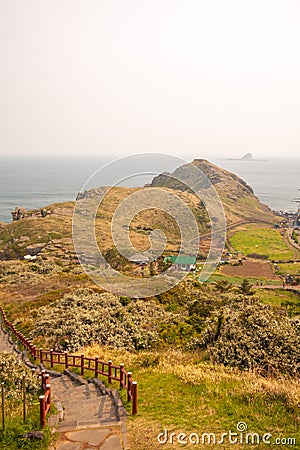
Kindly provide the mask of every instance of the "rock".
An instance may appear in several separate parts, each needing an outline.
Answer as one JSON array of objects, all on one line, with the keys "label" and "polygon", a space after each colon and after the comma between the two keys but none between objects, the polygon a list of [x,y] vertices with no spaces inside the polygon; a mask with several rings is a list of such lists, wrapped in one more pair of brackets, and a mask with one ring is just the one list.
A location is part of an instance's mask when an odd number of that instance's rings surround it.
[{"label": "rock", "polygon": [[26,433],[22,435],[22,438],[32,440],[36,439],[38,440],[42,440],[44,439],[44,435],[43,432],[39,431],[33,431]]},{"label": "rock", "polygon": [[240,159],[243,160],[252,161],[253,159],[253,157],[251,153],[247,153]]},{"label": "rock", "polygon": [[48,244],[44,243],[39,243],[37,244],[33,244],[27,247],[26,248],[26,252],[32,256],[34,256],[40,253],[43,248]]},{"label": "rock", "polygon": [[27,212],[25,208],[24,207],[18,208],[20,207],[15,207],[15,210],[11,212],[12,216],[12,220],[14,221],[22,219],[26,217],[27,217]]}]

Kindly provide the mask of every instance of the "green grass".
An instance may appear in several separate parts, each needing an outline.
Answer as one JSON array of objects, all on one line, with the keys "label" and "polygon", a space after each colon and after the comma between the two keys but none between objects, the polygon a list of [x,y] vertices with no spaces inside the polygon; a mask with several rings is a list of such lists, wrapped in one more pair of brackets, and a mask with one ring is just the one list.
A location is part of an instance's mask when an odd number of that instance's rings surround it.
[{"label": "green grass", "polygon": [[266,257],[271,260],[288,260],[293,258],[293,254],[289,249],[278,231],[270,228],[259,228],[250,226],[245,230],[236,232],[230,239],[232,246],[239,252],[243,253],[244,255],[255,254]]},{"label": "green grass", "polygon": [[[232,276],[220,274],[216,272],[211,276],[207,282],[208,283],[212,283],[218,281],[227,281],[235,285],[240,285],[245,278],[247,278],[251,285],[252,284],[256,284],[258,278],[236,276]],[[268,285],[282,285],[282,282],[278,280],[272,280],[261,277],[259,280]]]},{"label": "green grass", "polygon": [[[269,432],[276,436],[287,436],[296,437],[298,422],[297,407],[293,400],[285,398],[283,386],[275,388],[276,381],[268,380],[253,374],[246,374],[210,364],[200,363],[195,356],[177,352],[172,355],[164,352],[159,355],[159,361],[157,365],[145,367],[143,363],[143,355],[133,364],[132,369],[135,376],[139,383],[139,415],[129,420],[129,441],[135,444],[131,447],[137,450],[156,449],[155,444],[157,433],[167,428],[171,432],[194,432],[201,433],[208,432],[221,433],[230,430],[235,431],[238,422],[243,421],[247,423],[249,430],[263,434]],[[143,437],[150,428],[152,434],[147,446]],[[247,448],[247,446],[236,446],[235,448]],[[187,444],[186,448],[195,448]],[[259,448],[268,448],[262,444]],[[174,447],[166,445],[168,449]],[[228,448],[219,446],[218,448]]]},{"label": "green grass", "polygon": [[280,269],[279,273],[282,274],[300,275],[300,263],[286,263],[282,264],[282,263],[279,265]]},{"label": "green grass", "polygon": [[269,304],[278,308],[286,310],[290,316],[300,315],[300,296],[296,293],[287,291],[282,289],[274,290],[265,289],[260,289],[257,293],[257,295],[263,303]]},{"label": "green grass", "polygon": [[[238,422],[243,421],[247,423],[249,431],[263,434],[268,432],[275,436],[295,437],[299,440],[299,419],[297,403],[300,395],[300,389],[298,381],[281,378],[266,378],[254,373],[244,372],[205,362],[202,353],[183,351],[171,349],[157,351],[127,352],[123,350],[106,349],[105,347],[96,346],[84,350],[90,356],[97,355],[105,361],[108,353],[116,365],[123,361],[127,370],[132,370],[134,380],[138,380],[139,410],[136,416],[131,415],[131,404],[126,405],[129,415],[127,423],[127,439],[130,449],[139,450],[157,450],[162,447],[157,442],[157,435],[166,428],[171,432],[200,433],[209,432],[220,433],[235,429]],[[183,446],[166,444],[164,448],[170,450]],[[126,391],[122,390],[121,397],[126,404]],[[237,449],[245,449],[249,446],[235,445]],[[258,448],[270,448],[261,444]],[[186,445],[185,448],[196,448],[191,445]],[[216,448],[228,448],[225,446],[216,446]]]},{"label": "green grass", "polygon": [[49,447],[51,439],[50,430],[47,428],[43,430],[45,436],[44,440],[35,440],[23,439],[21,436],[25,433],[35,430],[40,430],[39,404],[38,401],[29,409],[25,424],[23,421],[21,410],[19,412],[16,416],[12,417],[11,411],[9,411],[9,405],[6,409],[5,420],[5,431],[0,430],[0,448],[4,450],[33,449],[45,450]]}]

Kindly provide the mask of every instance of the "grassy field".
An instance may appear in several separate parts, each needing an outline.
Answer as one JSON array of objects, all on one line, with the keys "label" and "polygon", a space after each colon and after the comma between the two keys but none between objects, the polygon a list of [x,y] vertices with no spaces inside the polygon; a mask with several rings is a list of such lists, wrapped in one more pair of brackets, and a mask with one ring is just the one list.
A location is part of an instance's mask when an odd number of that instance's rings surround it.
[{"label": "grassy field", "polygon": [[300,263],[285,263],[279,265],[280,269],[279,273],[282,274],[300,275]]},{"label": "grassy field", "polygon": [[48,428],[43,431],[45,436],[44,440],[37,440],[23,439],[22,435],[33,430],[39,430],[40,428],[39,402],[37,398],[33,405],[29,408],[25,424],[23,421],[22,412],[22,405],[20,404],[16,405],[16,403],[8,399],[5,404],[5,433],[1,428],[0,433],[0,447],[2,450],[35,449],[44,450],[48,449],[51,441],[50,431]]},{"label": "grassy field", "polygon": [[249,254],[256,254],[260,256],[264,256],[271,260],[287,260],[293,258],[293,253],[289,249],[278,231],[271,228],[262,228],[250,226],[244,230],[238,231],[230,238],[230,243],[237,251],[242,253],[247,256]]},{"label": "grassy field", "polygon": [[[166,429],[171,433],[198,433],[216,433],[219,439],[222,432],[235,431],[237,425],[240,421],[247,423],[248,431],[262,434],[269,432],[275,437],[291,437],[300,439],[297,429],[299,422],[297,407],[300,396],[300,386],[298,381],[285,379],[265,378],[259,375],[226,368],[199,361],[199,354],[173,350],[132,353],[108,350],[102,347],[96,346],[83,350],[86,355],[93,356],[97,355],[104,360],[111,356],[116,363],[124,362],[126,368],[131,369],[139,387],[139,414],[134,417],[130,416],[127,425],[127,439],[131,450],[151,450],[181,448],[183,444],[158,444],[157,435]],[[260,444],[251,448],[266,448],[270,446]],[[238,444],[234,448],[243,449],[249,446]],[[215,445],[216,448],[229,448],[229,446]],[[185,448],[194,448],[194,445],[188,444]]]},{"label": "grassy field", "polygon": [[[240,285],[245,278],[252,284],[254,285],[257,283],[258,277],[253,278],[251,277],[231,276],[222,274],[218,272],[215,272],[209,279],[206,283],[212,283],[218,281],[228,281],[228,282],[233,284]],[[264,283],[262,284],[273,285],[282,285],[282,282],[278,280],[270,280],[262,277],[258,279]]]},{"label": "grassy field", "polygon": [[262,289],[257,290],[257,295],[263,303],[269,304],[276,307],[287,310],[290,316],[300,315],[300,297],[298,294],[281,289],[276,290]]}]

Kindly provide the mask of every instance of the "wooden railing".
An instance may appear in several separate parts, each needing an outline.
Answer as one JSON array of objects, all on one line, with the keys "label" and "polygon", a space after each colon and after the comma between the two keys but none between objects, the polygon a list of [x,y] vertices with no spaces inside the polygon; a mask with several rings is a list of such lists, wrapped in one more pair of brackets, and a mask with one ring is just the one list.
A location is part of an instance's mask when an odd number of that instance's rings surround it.
[{"label": "wooden railing", "polygon": [[[31,340],[27,339],[22,333],[18,331],[12,323],[8,321],[6,314],[2,306],[0,306],[0,312],[2,316],[4,326],[12,331],[15,337],[31,355],[35,360],[39,360],[40,364],[48,363],[52,369],[56,365],[62,365],[67,369],[70,367],[80,368],[80,375],[84,375],[85,371],[92,371],[96,379],[99,375],[107,377],[109,385],[113,380],[119,382],[120,389],[127,389],[127,402],[132,401],[132,414],[136,414],[138,411],[138,389],[137,382],[132,380],[132,372],[126,372],[123,364],[117,365],[113,365],[111,359],[107,362],[100,361],[98,357],[91,358],[83,356],[85,354],[77,355],[68,354],[68,352],[57,352],[53,350],[44,350],[41,348],[37,349],[36,345],[33,344]],[[48,400],[45,393],[45,398],[44,403]]]},{"label": "wooden railing", "polygon": [[51,406],[51,393],[50,378],[49,374],[46,373],[43,369],[40,374],[41,378],[41,384],[43,392],[43,393],[44,394],[39,397],[40,407],[40,424],[42,428],[46,427],[46,420],[47,414],[50,410]]}]

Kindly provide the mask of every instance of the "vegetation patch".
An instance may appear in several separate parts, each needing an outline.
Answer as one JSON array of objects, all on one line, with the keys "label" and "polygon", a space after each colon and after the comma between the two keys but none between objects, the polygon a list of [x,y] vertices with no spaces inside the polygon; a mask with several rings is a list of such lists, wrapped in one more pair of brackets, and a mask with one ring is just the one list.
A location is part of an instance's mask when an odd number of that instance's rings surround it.
[{"label": "vegetation patch", "polygon": [[233,302],[223,307],[207,320],[207,327],[203,334],[199,345],[209,350],[212,361],[246,370],[261,369],[267,372],[272,371],[281,372],[299,376],[300,364],[300,338],[299,334],[300,324],[299,319],[292,320],[285,316],[278,315],[269,306],[264,305],[254,298],[245,298],[240,302]]},{"label": "vegetation patch", "polygon": [[291,274],[292,275],[296,275],[300,276],[300,263],[298,262],[294,262],[296,263],[280,263],[279,266],[279,270],[277,270],[277,273],[283,275]]},{"label": "vegetation patch", "polygon": [[[203,355],[197,351],[184,351],[176,349],[152,351],[128,352],[95,345],[84,350],[85,355],[92,357],[97,356],[104,360],[111,358],[116,362],[123,362],[127,370],[132,370],[135,378],[138,382],[139,396],[139,414],[127,421],[128,443],[133,450],[157,450],[162,447],[169,450],[182,447],[182,445],[158,444],[157,437],[166,427],[170,432],[194,432],[201,433],[210,432],[214,433],[226,432],[230,429],[235,430],[238,422],[245,421],[249,429],[263,434],[268,431],[275,436],[291,436],[299,439],[298,427],[299,423],[298,408],[297,404],[300,400],[300,385],[298,380],[287,377],[265,377],[256,372],[246,372],[233,368],[201,361]],[[186,445],[185,448],[195,448],[195,445]],[[239,450],[246,447],[235,445]],[[121,396],[125,398],[125,392],[121,391]],[[261,448],[270,448],[262,445]],[[226,447],[219,445],[220,449]]]},{"label": "vegetation patch", "polygon": [[[43,440],[35,441],[27,440],[22,437],[23,434],[40,429],[39,417],[39,409],[38,394],[40,390],[40,383],[37,376],[19,360],[15,355],[8,353],[0,353],[0,381],[4,384],[5,404],[5,411],[4,415],[5,419],[5,431],[0,430],[0,448],[4,450],[31,449],[44,449],[48,448],[50,440],[50,434],[48,430],[45,430]],[[22,395],[23,397],[22,383],[23,375],[25,378],[27,413],[26,422],[23,421],[23,410]]]},{"label": "vegetation patch", "polygon": [[280,310],[285,312],[290,317],[295,317],[300,316],[300,297],[299,293],[291,292],[284,289],[278,289],[274,290],[266,289],[260,289],[257,293],[258,298],[264,303],[271,305]]},{"label": "vegetation patch", "polygon": [[267,228],[252,227],[250,226],[244,230],[236,232],[230,239],[230,243],[237,251],[242,253],[246,256],[255,252],[257,255],[264,256],[271,260],[288,260],[293,258],[293,254],[287,246],[278,230]]},{"label": "vegetation patch", "polygon": [[126,348],[130,350],[148,348],[152,346],[158,341],[159,335],[158,331],[161,324],[174,320],[174,314],[166,311],[156,300],[135,300],[129,301],[107,293],[101,294],[90,289],[78,289],[49,305],[38,309],[34,322],[33,338],[43,336],[57,350],[75,351],[94,342],[116,347]]}]

